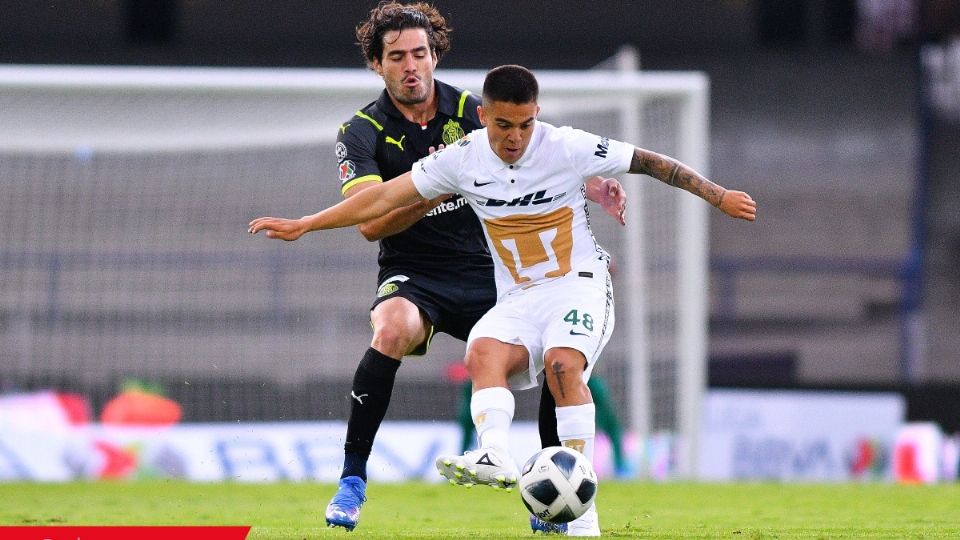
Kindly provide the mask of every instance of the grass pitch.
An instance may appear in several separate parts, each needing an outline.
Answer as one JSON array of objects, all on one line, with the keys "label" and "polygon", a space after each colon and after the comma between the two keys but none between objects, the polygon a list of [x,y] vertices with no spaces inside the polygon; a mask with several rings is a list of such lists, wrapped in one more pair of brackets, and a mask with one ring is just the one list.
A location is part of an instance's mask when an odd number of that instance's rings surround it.
[{"label": "grass pitch", "polygon": [[[508,494],[483,487],[467,489],[441,484],[371,484],[359,527],[353,533],[324,527],[323,510],[335,488],[327,484],[197,484],[167,481],[122,483],[0,484],[0,525],[251,525],[250,539],[399,538],[533,538],[527,523],[527,514],[516,492]],[[714,484],[618,482],[609,480],[600,484],[598,506],[605,538],[723,538],[738,539],[839,538],[960,538],[960,485],[910,486],[883,484]]]}]

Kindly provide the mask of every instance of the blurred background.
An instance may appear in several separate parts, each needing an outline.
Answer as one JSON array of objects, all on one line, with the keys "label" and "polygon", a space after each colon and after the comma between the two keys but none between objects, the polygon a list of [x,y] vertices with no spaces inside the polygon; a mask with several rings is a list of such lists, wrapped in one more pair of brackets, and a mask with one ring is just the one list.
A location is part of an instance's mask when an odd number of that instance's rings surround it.
[{"label": "blurred background", "polygon": [[[891,392],[903,397],[906,420],[934,421],[947,433],[960,430],[960,40],[960,2],[949,0],[676,0],[567,2],[435,2],[454,28],[453,47],[437,69],[439,80],[447,69],[481,69],[516,62],[537,70],[589,69],[628,49],[644,71],[700,71],[709,77],[709,176],[728,187],[748,191],[759,203],[759,220],[750,226],[710,213],[708,387],[714,388]],[[351,247],[339,272],[319,277],[311,268],[318,256],[270,245],[251,256],[241,236],[246,220],[263,212],[301,214],[337,200],[334,159],[305,146],[275,151],[148,156],[96,155],[79,147],[67,155],[4,150],[0,155],[0,222],[6,233],[0,248],[0,391],[15,392],[52,388],[85,396],[98,412],[128,378],[145,378],[181,404],[187,422],[345,419],[349,380],[367,342],[366,309],[374,289],[375,249],[350,230],[330,241]],[[348,1],[80,0],[0,1],[0,64],[254,68],[362,68],[352,31],[374,3]],[[431,395],[430,418],[453,419],[459,394],[444,377],[446,365],[462,356],[462,343],[442,340],[431,357],[403,371],[389,419],[423,419],[425,407],[414,396]],[[119,213],[171,211],[187,222],[189,232],[149,229],[139,240],[164,246],[159,254],[117,258],[109,242],[124,243]],[[33,134],[15,109],[54,102],[15,92],[3,104],[8,142]],[[184,177],[181,167],[193,167],[187,181],[208,182],[188,210],[164,208],[165,192],[182,189],[167,179]],[[289,258],[281,283],[313,284],[276,307],[277,277],[250,271]],[[55,170],[74,183],[115,177],[78,200],[57,185],[43,183]],[[173,263],[205,271],[204,283],[166,282]],[[615,357],[600,368],[621,400],[628,391]],[[214,223],[209,217],[217,205],[234,204],[235,223]],[[133,166],[155,180],[136,187],[126,176]],[[217,289],[233,296],[229,305],[212,300]],[[270,309],[249,310],[260,294]],[[356,108],[375,98],[372,93],[354,98]],[[49,118],[80,112],[49,108]],[[330,339],[355,334],[329,351]],[[619,290],[629,287],[628,276],[617,275]],[[172,287],[183,297],[163,296]],[[352,269],[369,266],[362,278]],[[251,338],[251,329],[270,329]]]}]

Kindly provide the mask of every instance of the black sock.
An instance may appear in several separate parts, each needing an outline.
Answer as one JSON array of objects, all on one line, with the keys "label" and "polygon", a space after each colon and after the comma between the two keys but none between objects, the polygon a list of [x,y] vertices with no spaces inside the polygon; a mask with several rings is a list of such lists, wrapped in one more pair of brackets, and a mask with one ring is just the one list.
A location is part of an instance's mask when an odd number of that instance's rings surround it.
[{"label": "black sock", "polygon": [[357,368],[350,393],[351,407],[346,436],[344,468],[340,477],[357,476],[366,481],[366,464],[372,448],[373,441],[389,406],[396,373],[400,365],[400,361],[387,356],[369,347]]},{"label": "black sock", "polygon": [[557,431],[556,406],[556,402],[545,381],[543,383],[538,415],[538,424],[541,443],[542,448],[561,445]]}]

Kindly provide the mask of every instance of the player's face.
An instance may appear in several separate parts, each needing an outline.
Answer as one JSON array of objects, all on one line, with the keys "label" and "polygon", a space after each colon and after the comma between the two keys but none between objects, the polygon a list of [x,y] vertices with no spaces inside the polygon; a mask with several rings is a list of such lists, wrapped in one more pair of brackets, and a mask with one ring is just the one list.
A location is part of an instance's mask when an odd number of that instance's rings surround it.
[{"label": "player's face", "polygon": [[430,47],[425,30],[419,27],[386,32],[383,37],[383,48],[382,61],[374,60],[373,67],[384,80],[387,91],[394,100],[404,105],[414,105],[425,102],[433,95],[433,73],[437,60]]},{"label": "player's face", "polygon": [[517,104],[508,102],[484,100],[483,105],[477,109],[481,122],[487,129],[487,133],[490,146],[501,160],[507,163],[515,163],[523,154],[527,148],[532,136],[539,107],[536,102]]}]

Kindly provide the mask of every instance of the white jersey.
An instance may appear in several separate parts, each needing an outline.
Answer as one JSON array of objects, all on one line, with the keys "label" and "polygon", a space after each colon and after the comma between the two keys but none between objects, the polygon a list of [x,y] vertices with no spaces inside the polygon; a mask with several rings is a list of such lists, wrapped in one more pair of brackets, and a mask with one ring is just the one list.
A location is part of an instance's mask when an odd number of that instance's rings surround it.
[{"label": "white jersey", "polygon": [[573,272],[592,272],[605,270],[609,257],[596,241],[590,228],[586,207],[584,184],[589,177],[617,175],[628,171],[634,150],[634,146],[568,127],[557,127],[537,120],[528,148],[515,164],[504,163],[490,147],[486,129],[476,130],[454,144],[422,159],[413,166],[412,176],[416,189],[427,199],[450,193],[460,193],[480,218],[489,248],[494,260],[498,298],[516,290],[547,282]]}]

